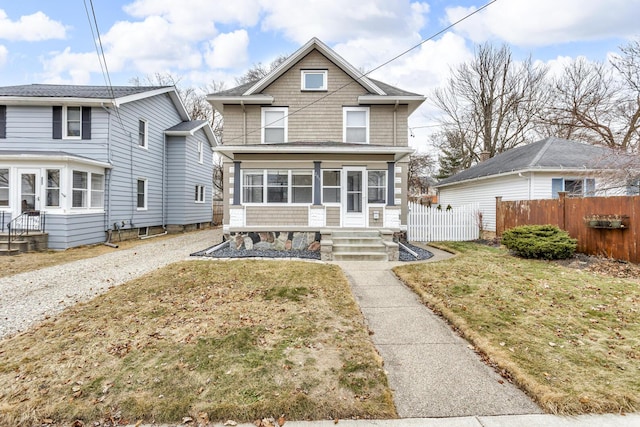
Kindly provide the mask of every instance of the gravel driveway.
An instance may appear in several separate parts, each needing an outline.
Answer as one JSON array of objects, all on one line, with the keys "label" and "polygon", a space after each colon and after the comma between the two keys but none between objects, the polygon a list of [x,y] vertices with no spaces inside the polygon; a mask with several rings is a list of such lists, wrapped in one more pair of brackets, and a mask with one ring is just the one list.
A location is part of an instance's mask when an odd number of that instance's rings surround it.
[{"label": "gravel driveway", "polygon": [[116,251],[103,255],[6,277],[0,279],[0,339],[25,330],[34,324],[61,311],[68,306],[90,299],[106,291],[110,288],[124,283],[168,264],[188,258],[190,254],[221,242],[222,229],[210,229],[202,231],[183,234],[173,238],[158,240],[151,239],[145,243],[129,249]]}]

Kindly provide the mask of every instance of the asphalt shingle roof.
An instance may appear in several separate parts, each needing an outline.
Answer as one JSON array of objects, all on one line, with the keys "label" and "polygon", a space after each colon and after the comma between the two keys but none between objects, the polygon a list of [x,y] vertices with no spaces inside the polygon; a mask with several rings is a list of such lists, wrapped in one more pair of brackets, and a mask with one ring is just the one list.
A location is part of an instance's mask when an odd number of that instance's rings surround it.
[{"label": "asphalt shingle roof", "polygon": [[203,123],[207,122],[204,120],[194,120],[190,121],[184,121],[166,130],[166,131],[171,132],[189,132],[200,127]]},{"label": "asphalt shingle roof", "polygon": [[614,151],[606,147],[592,145],[574,141],[551,137],[527,145],[511,149],[452,176],[438,182],[437,186],[506,173],[533,169],[548,170],[577,169],[609,169],[616,168],[620,158],[616,156]]},{"label": "asphalt shingle roof", "polygon": [[73,98],[89,98],[104,99],[119,98],[164,88],[168,86],[114,86],[110,88],[106,86],[57,85],[39,84],[32,84],[30,85],[21,85],[0,87],[0,96],[31,97],[50,97]]}]

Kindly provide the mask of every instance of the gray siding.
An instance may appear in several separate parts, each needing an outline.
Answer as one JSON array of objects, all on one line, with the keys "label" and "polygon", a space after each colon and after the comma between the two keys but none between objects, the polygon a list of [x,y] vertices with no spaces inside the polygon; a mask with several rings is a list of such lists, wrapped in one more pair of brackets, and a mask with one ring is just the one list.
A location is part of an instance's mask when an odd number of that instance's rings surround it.
[{"label": "gray siding", "polygon": [[87,157],[95,160],[104,162],[108,161],[109,113],[101,108],[91,108],[92,140],[68,139],[52,139],[52,106],[20,106],[8,105],[7,110],[7,138],[3,140],[1,146],[3,150],[55,151],[61,151]]},{"label": "gray siding", "polygon": [[[212,150],[203,131],[199,130],[195,135],[188,137],[168,137],[167,163],[168,167],[167,204],[167,223],[181,225],[208,222],[212,221],[212,176],[213,172],[212,157]],[[204,203],[195,203],[195,185],[205,186],[205,194]],[[201,141],[203,146],[203,162],[199,163],[198,145]]]},{"label": "gray siding", "polygon": [[95,214],[69,215],[48,215],[46,218],[46,226],[45,231],[49,233],[48,242],[48,247],[52,249],[65,249],[76,246],[99,243],[106,241],[106,234],[103,226],[105,219],[105,214],[99,213]]},{"label": "gray siding", "polygon": [[[125,228],[134,227],[144,227],[162,225],[163,191],[163,161],[165,146],[164,130],[182,121],[168,95],[164,94],[123,105],[120,109],[121,122],[113,113],[111,131],[112,142],[111,149],[111,161],[114,166],[111,174],[110,213],[111,217],[110,222],[125,223]],[[148,183],[147,210],[137,210],[137,179],[146,179]],[[140,118],[148,121],[148,145],[147,150],[138,146],[138,125]]]}]

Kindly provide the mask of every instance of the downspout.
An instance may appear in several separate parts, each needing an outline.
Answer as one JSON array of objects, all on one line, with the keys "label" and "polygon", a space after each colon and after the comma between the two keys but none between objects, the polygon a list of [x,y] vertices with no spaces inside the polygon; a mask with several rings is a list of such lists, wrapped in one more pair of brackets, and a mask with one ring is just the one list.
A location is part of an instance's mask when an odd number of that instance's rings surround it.
[{"label": "downspout", "polygon": [[243,100],[240,100],[240,104],[243,111],[243,145],[246,145],[247,143],[247,139],[246,120],[246,109]]},{"label": "downspout", "polygon": [[393,112],[393,146],[397,146],[397,111],[399,104],[399,100],[396,100],[396,101]]},{"label": "downspout", "polygon": [[[105,184],[107,188],[107,199],[105,202],[107,206],[107,215],[106,224],[107,234],[107,238],[104,244],[111,247],[117,248],[119,246],[111,243],[112,232],[111,225],[111,205],[110,201],[111,197],[111,181],[112,169],[107,169],[109,170],[105,170]],[[111,111],[105,107],[104,103],[101,103],[101,108],[106,112],[108,116],[107,137],[107,162],[111,164]]]},{"label": "downspout", "polygon": [[[162,227],[166,235],[166,228],[165,205],[166,202],[165,197],[165,185],[166,163],[166,155],[167,137],[166,133],[163,133],[163,137],[164,141],[163,140],[162,157],[162,178],[161,182],[162,186],[161,195],[162,201],[161,206],[162,206],[161,210],[162,220]],[[186,144],[186,137],[185,142]]]}]

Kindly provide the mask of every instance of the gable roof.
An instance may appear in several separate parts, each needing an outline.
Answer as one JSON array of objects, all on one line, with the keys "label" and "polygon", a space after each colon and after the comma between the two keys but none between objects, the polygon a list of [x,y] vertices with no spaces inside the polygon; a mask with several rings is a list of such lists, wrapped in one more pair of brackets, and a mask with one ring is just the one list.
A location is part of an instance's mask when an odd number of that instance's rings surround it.
[{"label": "gable roof", "polygon": [[207,120],[193,120],[191,121],[184,121],[170,128],[165,130],[165,135],[172,136],[190,136],[196,134],[194,133],[200,129],[203,129],[211,147],[215,147],[218,143],[217,139]]},{"label": "gable roof", "polygon": [[508,150],[485,161],[479,163],[450,177],[439,181],[436,187],[441,187],[466,181],[487,178],[504,174],[535,170],[555,171],[613,169],[619,165],[619,157],[612,149],[554,137],[550,137],[533,143]]},{"label": "gable roof", "polygon": [[368,77],[359,71],[321,41],[314,37],[261,79],[241,85],[231,89],[208,95],[207,99],[218,111],[222,112],[225,104],[258,104],[269,105],[273,103],[273,97],[261,92],[290,69],[303,58],[314,50],[318,51],[364,88],[368,93],[359,97],[358,102],[363,105],[376,104],[394,104],[399,103],[409,105],[409,115],[425,101],[424,96],[403,90]]},{"label": "gable roof", "polygon": [[188,114],[174,86],[99,86],[32,84],[30,85],[21,85],[0,87],[0,103],[7,105],[42,105],[77,104],[89,106],[118,106],[130,102],[166,93],[170,96],[183,120],[189,120]]}]

